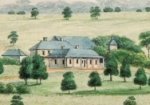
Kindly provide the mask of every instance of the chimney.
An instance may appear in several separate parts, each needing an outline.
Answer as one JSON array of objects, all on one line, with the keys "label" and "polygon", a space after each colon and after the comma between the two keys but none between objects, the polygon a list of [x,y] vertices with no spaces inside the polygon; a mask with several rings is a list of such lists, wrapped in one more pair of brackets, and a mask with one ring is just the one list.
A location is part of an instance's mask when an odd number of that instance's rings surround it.
[{"label": "chimney", "polygon": [[65,46],[63,45],[62,44],[61,49],[64,49]]},{"label": "chimney", "polygon": [[43,37],[43,41],[47,41],[49,39],[47,37]]}]

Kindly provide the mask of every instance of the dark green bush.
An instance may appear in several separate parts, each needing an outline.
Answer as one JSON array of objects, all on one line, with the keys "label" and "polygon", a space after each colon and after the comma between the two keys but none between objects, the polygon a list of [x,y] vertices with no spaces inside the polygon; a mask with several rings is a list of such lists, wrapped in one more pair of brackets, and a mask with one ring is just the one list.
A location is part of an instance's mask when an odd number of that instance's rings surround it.
[{"label": "dark green bush", "polygon": [[105,7],[103,10],[103,12],[113,12],[114,11],[113,8],[109,7]]},{"label": "dark green bush", "polygon": [[142,12],[142,10],[141,9],[137,9],[136,12]]},{"label": "dark green bush", "polygon": [[30,93],[30,91],[28,87],[24,85],[19,85],[15,87],[17,88],[16,89],[17,93],[22,94]]},{"label": "dark green bush", "polygon": [[0,84],[0,93],[4,93],[5,91],[5,84],[1,83]]},{"label": "dark green bush", "polygon": [[6,84],[5,93],[14,93],[15,91],[15,86],[14,85],[9,83],[10,84]]},{"label": "dark green bush", "polygon": [[15,11],[11,10],[12,11],[8,11],[9,16],[10,15],[14,15],[15,13]]},{"label": "dark green bush", "polygon": [[7,58],[0,58],[0,61],[5,65],[19,65],[20,64],[18,60]]},{"label": "dark green bush", "polygon": [[27,13],[24,11],[18,11],[17,14],[20,15],[25,15]]}]

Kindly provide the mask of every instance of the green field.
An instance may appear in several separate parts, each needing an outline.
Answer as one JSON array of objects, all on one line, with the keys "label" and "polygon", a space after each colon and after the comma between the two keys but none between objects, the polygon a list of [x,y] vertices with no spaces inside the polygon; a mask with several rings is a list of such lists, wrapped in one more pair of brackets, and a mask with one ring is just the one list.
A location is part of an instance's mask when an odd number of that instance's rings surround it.
[{"label": "green field", "polygon": [[[137,85],[134,85],[132,81],[133,81],[134,74],[136,70],[135,68],[132,68],[133,75],[132,78],[128,79],[127,83],[122,82],[123,80],[122,78],[114,76],[114,82],[112,82],[108,81],[109,77],[104,76],[101,70],[97,71],[101,74],[101,77],[103,82],[103,86],[97,88],[97,92],[92,91],[94,89],[87,86],[87,81],[89,80],[88,76],[91,71],[86,71],[71,69],[65,69],[67,70],[62,69],[62,71],[53,71],[49,71],[49,76],[48,80],[44,81],[43,81],[42,85],[33,86],[29,86],[31,90],[31,94],[21,95],[24,99],[25,105],[76,105],[111,105],[109,104],[116,105],[122,105],[122,103],[129,95],[133,95],[137,98],[138,104],[138,105],[142,105],[144,100],[144,105],[149,105],[149,100],[150,94],[150,88],[149,86],[145,86],[141,87],[144,89],[140,90],[139,90]],[[62,78],[63,73],[71,70],[74,72],[76,82],[78,87],[77,90],[73,91],[71,95],[65,94],[68,92],[62,92],[60,89],[60,85]],[[18,79],[18,73],[19,67],[17,66],[5,66],[5,72],[1,75],[0,76],[0,81],[5,83],[14,82],[12,83],[25,82],[22,80]],[[9,105],[12,95],[2,95],[1,93],[0,98],[1,105]],[[31,80],[28,83],[33,84],[37,81]],[[147,71],[148,76],[149,75],[149,71]]]}]

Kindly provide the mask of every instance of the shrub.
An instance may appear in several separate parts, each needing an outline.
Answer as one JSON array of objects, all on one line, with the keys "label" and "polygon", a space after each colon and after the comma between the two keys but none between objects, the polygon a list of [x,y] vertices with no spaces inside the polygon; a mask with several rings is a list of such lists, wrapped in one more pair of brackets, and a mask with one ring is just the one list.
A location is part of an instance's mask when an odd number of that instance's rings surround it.
[{"label": "shrub", "polygon": [[113,8],[109,7],[106,7],[102,10],[105,12],[113,12]]},{"label": "shrub", "polygon": [[20,64],[18,60],[13,59],[9,58],[0,58],[0,61],[5,65],[19,65]]},{"label": "shrub", "polygon": [[20,15],[25,15],[27,13],[24,11],[18,11],[17,14]]},{"label": "shrub", "polygon": [[142,12],[142,10],[141,9],[137,9],[136,12]]},{"label": "shrub", "polygon": [[5,84],[1,83],[0,84],[0,93],[4,93],[5,91]]},{"label": "shrub", "polygon": [[145,10],[146,12],[150,12],[150,7],[146,7]]},{"label": "shrub", "polygon": [[22,94],[30,93],[30,91],[28,87],[24,85],[19,85],[15,87],[17,88],[16,89],[17,93]]},{"label": "shrub", "polygon": [[14,93],[15,91],[15,86],[14,85],[9,83],[10,84],[6,84],[5,93]]},{"label": "shrub", "polygon": [[120,7],[116,7],[114,11],[117,12],[121,12],[121,8]]},{"label": "shrub", "polygon": [[134,100],[136,100],[134,96],[132,96],[128,97],[124,102],[123,105],[137,105],[136,101]]},{"label": "shrub", "polygon": [[15,95],[12,97],[11,104],[12,105],[24,105],[23,100],[22,102],[22,97],[19,95]]},{"label": "shrub", "polygon": [[9,16],[10,15],[14,15],[15,13],[15,11],[11,10],[12,11],[8,11]]}]

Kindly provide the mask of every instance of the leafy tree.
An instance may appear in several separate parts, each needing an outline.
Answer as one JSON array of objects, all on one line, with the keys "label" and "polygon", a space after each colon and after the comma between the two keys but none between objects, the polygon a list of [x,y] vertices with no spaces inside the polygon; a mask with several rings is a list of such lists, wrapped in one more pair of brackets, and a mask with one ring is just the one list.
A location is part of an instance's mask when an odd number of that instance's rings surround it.
[{"label": "leafy tree", "polygon": [[10,15],[14,15],[15,13],[15,11],[11,10],[12,11],[8,11],[9,16]]},{"label": "leafy tree", "polygon": [[1,75],[4,71],[3,63],[0,61],[0,73]]},{"label": "leafy tree", "polygon": [[90,12],[91,16],[90,14],[91,18],[98,19],[98,18],[100,15],[100,11],[101,11],[99,7],[97,6],[93,7],[90,8]]},{"label": "leafy tree", "polygon": [[142,12],[142,10],[141,9],[137,9],[136,12]]},{"label": "leafy tree", "polygon": [[68,20],[69,20],[69,17],[70,19],[72,15],[72,11],[70,7],[65,7],[63,10],[62,14],[63,14],[65,19]]},{"label": "leafy tree", "polygon": [[148,80],[148,84],[150,87],[150,76]]},{"label": "leafy tree", "polygon": [[69,95],[70,94],[70,90],[75,90],[77,88],[76,84],[74,80],[74,77],[73,72],[67,72],[63,74],[63,79],[61,83],[61,90],[64,91],[68,91]]},{"label": "leafy tree", "polygon": [[136,100],[134,96],[130,96],[124,101],[123,105],[137,105]]},{"label": "leafy tree", "polygon": [[12,105],[24,105],[24,103],[22,101],[22,97],[19,95],[15,95],[12,97],[11,104]]},{"label": "leafy tree", "polygon": [[120,69],[120,77],[124,78],[124,82],[126,82],[126,76],[127,78],[131,77],[131,73],[129,61],[128,63],[127,59],[128,61],[127,57],[128,58],[127,56],[123,61],[121,66]]},{"label": "leafy tree", "polygon": [[25,83],[26,86],[28,83],[27,81],[30,77],[31,79],[33,66],[32,62],[32,58],[31,57],[27,57],[23,59],[21,63],[20,72],[19,70],[19,75],[21,79],[24,79]]},{"label": "leafy tree", "polygon": [[150,60],[146,60],[148,61],[145,61],[144,66],[145,68],[150,69]]},{"label": "leafy tree", "polygon": [[106,7],[102,10],[105,12],[113,12],[113,8],[109,7]]},{"label": "leafy tree", "polygon": [[16,31],[12,31],[10,34],[9,36],[8,34],[8,39],[10,39],[10,43],[13,44],[14,47],[14,45],[17,41],[18,39],[18,35]]},{"label": "leafy tree", "polygon": [[106,69],[104,71],[104,75],[107,75],[105,76],[109,75],[110,77],[110,81],[114,80],[113,79],[112,76],[114,75],[118,75],[119,71],[118,70],[118,64],[114,56],[109,55],[108,59],[107,57],[106,65]]},{"label": "leafy tree", "polygon": [[36,19],[39,14],[39,12],[38,8],[32,8],[31,15],[31,17],[34,17]]},{"label": "leafy tree", "polygon": [[94,87],[95,92],[96,91],[96,87],[99,86],[103,85],[102,84],[101,79],[98,73],[99,72],[92,72],[89,76],[90,80],[88,82],[88,86],[93,87]]},{"label": "leafy tree", "polygon": [[25,15],[27,13],[24,11],[18,11],[17,14],[20,15]]},{"label": "leafy tree", "polygon": [[147,83],[147,77],[143,68],[142,67],[138,69],[135,75],[134,82],[136,84],[140,86],[139,88],[140,90],[142,85],[146,85]]},{"label": "leafy tree", "polygon": [[145,10],[146,12],[150,12],[150,7],[146,7]]},{"label": "leafy tree", "polygon": [[121,8],[119,7],[115,7],[114,11],[117,12],[121,12]]},{"label": "leafy tree", "polygon": [[32,78],[37,80],[37,85],[38,83],[38,78],[40,81],[40,85],[41,83],[41,81],[47,79],[48,78],[48,74],[46,68],[45,61],[44,63],[44,58],[39,55],[34,55],[32,59],[33,65]]},{"label": "leafy tree", "polygon": [[148,32],[142,32],[139,37],[140,41],[140,44],[145,47],[146,47],[146,48],[148,52],[148,56],[150,59],[150,31],[146,31]]}]

